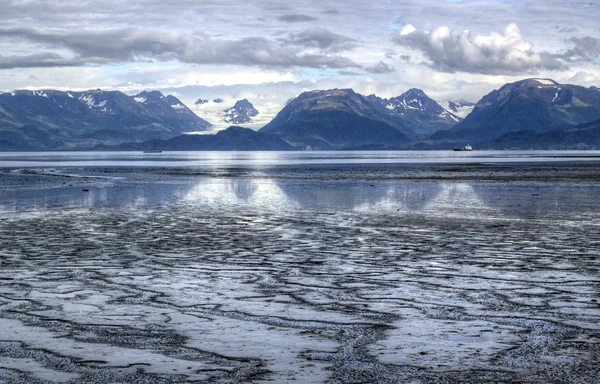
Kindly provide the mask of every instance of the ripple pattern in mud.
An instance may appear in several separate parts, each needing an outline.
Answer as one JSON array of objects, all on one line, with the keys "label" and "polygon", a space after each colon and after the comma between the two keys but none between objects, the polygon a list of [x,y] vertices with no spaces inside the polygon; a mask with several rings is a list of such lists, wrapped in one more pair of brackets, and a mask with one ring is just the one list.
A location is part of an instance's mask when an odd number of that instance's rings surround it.
[{"label": "ripple pattern in mud", "polygon": [[443,383],[532,382],[595,383],[600,375],[600,307],[598,300],[600,284],[600,232],[595,222],[563,222],[555,219],[519,220],[491,212],[464,220],[435,214],[360,210],[325,210],[293,207],[269,212],[241,204],[202,205],[185,202],[151,209],[81,208],[14,213],[1,217],[0,232],[0,382],[149,382],[166,383],[200,379],[219,383],[264,382],[394,383],[399,382]]}]

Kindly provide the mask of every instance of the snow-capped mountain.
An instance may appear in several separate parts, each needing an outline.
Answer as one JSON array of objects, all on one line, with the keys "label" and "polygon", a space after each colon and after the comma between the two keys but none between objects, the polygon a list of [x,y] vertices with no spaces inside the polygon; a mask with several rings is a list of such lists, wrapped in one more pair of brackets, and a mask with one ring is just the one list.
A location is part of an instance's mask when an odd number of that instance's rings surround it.
[{"label": "snow-capped mountain", "polygon": [[233,107],[228,109],[224,111],[223,119],[228,123],[238,125],[238,124],[251,123],[253,117],[260,113],[254,107],[246,98],[242,100],[238,100]]},{"label": "snow-capped mountain", "polygon": [[[246,127],[259,128],[266,124],[272,116],[272,114],[259,112],[248,99],[237,100],[233,99],[228,99],[224,100],[220,98],[210,99],[204,99],[200,98],[191,108],[197,115],[210,122],[213,126],[214,131],[224,129],[232,125],[239,125],[243,124]],[[234,103],[231,108],[223,109],[224,104]]]},{"label": "snow-capped mountain", "polygon": [[366,98],[376,105],[386,109],[400,121],[403,126],[413,131],[418,135],[423,136],[429,135],[439,130],[448,130],[462,120],[460,117],[445,109],[435,101],[429,97],[420,89],[413,88],[399,96],[388,99],[384,99],[371,94]]}]

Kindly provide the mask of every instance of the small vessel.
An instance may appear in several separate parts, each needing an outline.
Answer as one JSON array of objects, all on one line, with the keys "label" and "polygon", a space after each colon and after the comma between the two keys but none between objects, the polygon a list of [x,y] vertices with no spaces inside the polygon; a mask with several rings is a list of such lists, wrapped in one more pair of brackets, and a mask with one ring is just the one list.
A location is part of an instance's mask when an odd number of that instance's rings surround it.
[{"label": "small vessel", "polygon": [[460,147],[456,147],[455,146],[454,151],[472,151],[472,147],[471,146],[467,144],[466,146]]},{"label": "small vessel", "polygon": [[160,150],[144,150],[143,153],[162,153],[162,151]]}]

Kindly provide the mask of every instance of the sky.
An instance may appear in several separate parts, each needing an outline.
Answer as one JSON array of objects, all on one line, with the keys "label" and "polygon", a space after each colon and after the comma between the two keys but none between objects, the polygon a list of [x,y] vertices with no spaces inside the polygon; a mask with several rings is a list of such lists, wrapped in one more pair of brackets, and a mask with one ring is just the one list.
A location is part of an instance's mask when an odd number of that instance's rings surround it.
[{"label": "sky", "polygon": [[530,77],[550,78],[562,83],[600,86],[600,1],[510,0],[407,0],[357,1],[299,0],[287,3],[273,0],[215,1],[210,0],[74,1],[0,0],[0,90],[29,89],[83,90],[100,88],[133,94],[143,90],[157,90],[175,95],[188,105],[200,98],[208,99],[221,98],[231,105],[237,99],[247,98],[266,116],[272,116],[291,98],[309,89],[351,88],[360,93],[389,97],[397,96],[413,87],[422,89],[436,101],[465,99],[476,102],[484,95],[506,83]]}]

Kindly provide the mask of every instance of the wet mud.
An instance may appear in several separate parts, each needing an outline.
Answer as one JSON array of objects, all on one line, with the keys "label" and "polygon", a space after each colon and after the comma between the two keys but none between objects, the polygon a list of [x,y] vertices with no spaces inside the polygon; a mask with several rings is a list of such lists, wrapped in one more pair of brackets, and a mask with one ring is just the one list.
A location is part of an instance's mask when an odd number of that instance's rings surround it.
[{"label": "wet mud", "polygon": [[0,169],[0,382],[13,383],[168,383],[191,382],[232,383],[598,383],[600,375],[600,191],[597,166],[591,163],[518,166],[460,165],[442,166],[222,168],[218,169],[97,167]]}]

